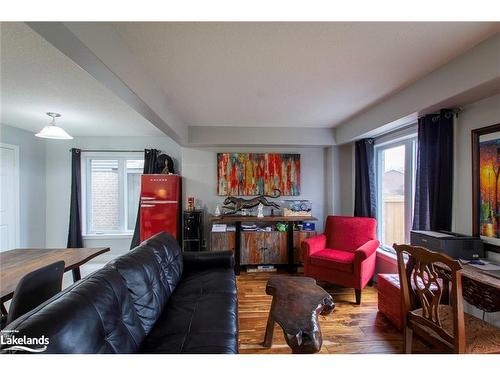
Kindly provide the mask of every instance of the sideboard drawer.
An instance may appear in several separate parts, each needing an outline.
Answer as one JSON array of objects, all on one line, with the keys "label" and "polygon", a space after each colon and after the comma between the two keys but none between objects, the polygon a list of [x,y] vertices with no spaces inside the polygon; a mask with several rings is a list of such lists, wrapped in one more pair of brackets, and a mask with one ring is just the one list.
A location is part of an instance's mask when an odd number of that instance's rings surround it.
[{"label": "sideboard drawer", "polygon": [[241,265],[275,264],[287,264],[287,234],[284,232],[273,231],[269,232],[241,232]]},{"label": "sideboard drawer", "polygon": [[211,232],[211,251],[218,251],[231,250],[234,254],[235,248],[235,232]]}]

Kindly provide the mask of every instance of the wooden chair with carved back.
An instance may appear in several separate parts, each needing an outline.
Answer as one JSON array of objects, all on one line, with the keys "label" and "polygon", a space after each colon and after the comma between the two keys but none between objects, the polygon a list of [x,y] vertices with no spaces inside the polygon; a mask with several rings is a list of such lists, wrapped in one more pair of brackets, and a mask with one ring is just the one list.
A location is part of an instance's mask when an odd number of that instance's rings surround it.
[{"label": "wooden chair with carved back", "polygon": [[404,335],[404,353],[411,353],[413,333],[417,334],[421,339],[436,347],[441,348],[444,352],[463,353],[500,353],[500,329],[473,316],[463,312],[462,283],[462,267],[459,262],[442,253],[433,252],[425,248],[407,245],[393,245],[397,253],[397,261],[401,287]]}]

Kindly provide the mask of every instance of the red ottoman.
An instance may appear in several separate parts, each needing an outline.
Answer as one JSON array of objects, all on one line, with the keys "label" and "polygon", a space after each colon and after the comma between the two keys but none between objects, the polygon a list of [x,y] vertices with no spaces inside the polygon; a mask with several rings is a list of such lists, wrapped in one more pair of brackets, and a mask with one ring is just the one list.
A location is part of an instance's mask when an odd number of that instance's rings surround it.
[{"label": "red ottoman", "polygon": [[378,290],[378,310],[385,316],[400,330],[402,329],[401,296],[399,278],[399,274],[377,274]]}]

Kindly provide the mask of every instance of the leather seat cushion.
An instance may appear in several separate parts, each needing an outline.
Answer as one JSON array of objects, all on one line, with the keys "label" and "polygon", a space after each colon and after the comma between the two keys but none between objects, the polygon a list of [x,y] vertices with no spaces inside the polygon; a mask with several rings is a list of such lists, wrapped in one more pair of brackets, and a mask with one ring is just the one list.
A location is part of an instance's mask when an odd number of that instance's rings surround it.
[{"label": "leather seat cushion", "polygon": [[45,353],[92,353],[133,353],[138,351],[145,335],[126,287],[119,274],[116,270],[106,267],[69,287],[29,313],[22,316],[9,325],[9,329],[19,331],[13,335],[20,338],[24,335],[31,337],[39,337],[44,334],[50,340]]},{"label": "leather seat cushion", "polygon": [[138,247],[112,262],[111,266],[117,269],[125,282],[132,297],[135,309],[145,332],[148,334],[165,307],[172,293],[176,287],[182,275],[183,269],[182,252],[177,242],[171,236],[160,234],[144,242]]},{"label": "leather seat cushion", "polygon": [[352,252],[339,250],[329,249],[325,249],[314,253],[310,257],[310,261],[312,265],[316,265],[321,267],[328,268],[348,273],[353,273],[354,253]]},{"label": "leather seat cushion", "polygon": [[170,299],[164,311],[143,344],[140,352],[147,353],[238,353],[237,323],[237,299],[236,288],[233,269],[224,268],[190,273],[183,277]]},{"label": "leather seat cushion", "polygon": [[[466,353],[500,353],[500,328],[494,326],[469,314],[464,313],[465,332],[466,342]],[[439,315],[442,327],[447,332],[452,336],[454,336],[453,324],[453,311],[451,306],[445,305],[439,305]],[[438,338],[437,334],[435,333],[429,328],[418,325],[423,329],[430,334]],[[422,309],[419,309],[411,311],[417,315],[422,316]]]}]

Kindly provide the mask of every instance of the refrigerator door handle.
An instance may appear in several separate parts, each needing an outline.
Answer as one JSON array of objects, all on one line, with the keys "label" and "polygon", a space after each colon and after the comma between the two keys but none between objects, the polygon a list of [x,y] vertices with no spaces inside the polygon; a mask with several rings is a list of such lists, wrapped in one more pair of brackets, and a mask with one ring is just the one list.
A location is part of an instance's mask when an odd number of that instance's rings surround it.
[{"label": "refrigerator door handle", "polygon": [[175,204],[179,203],[178,201],[168,200],[170,201],[164,200],[154,200],[152,201],[147,201],[148,205],[149,203],[154,204],[170,204],[175,203]]}]

